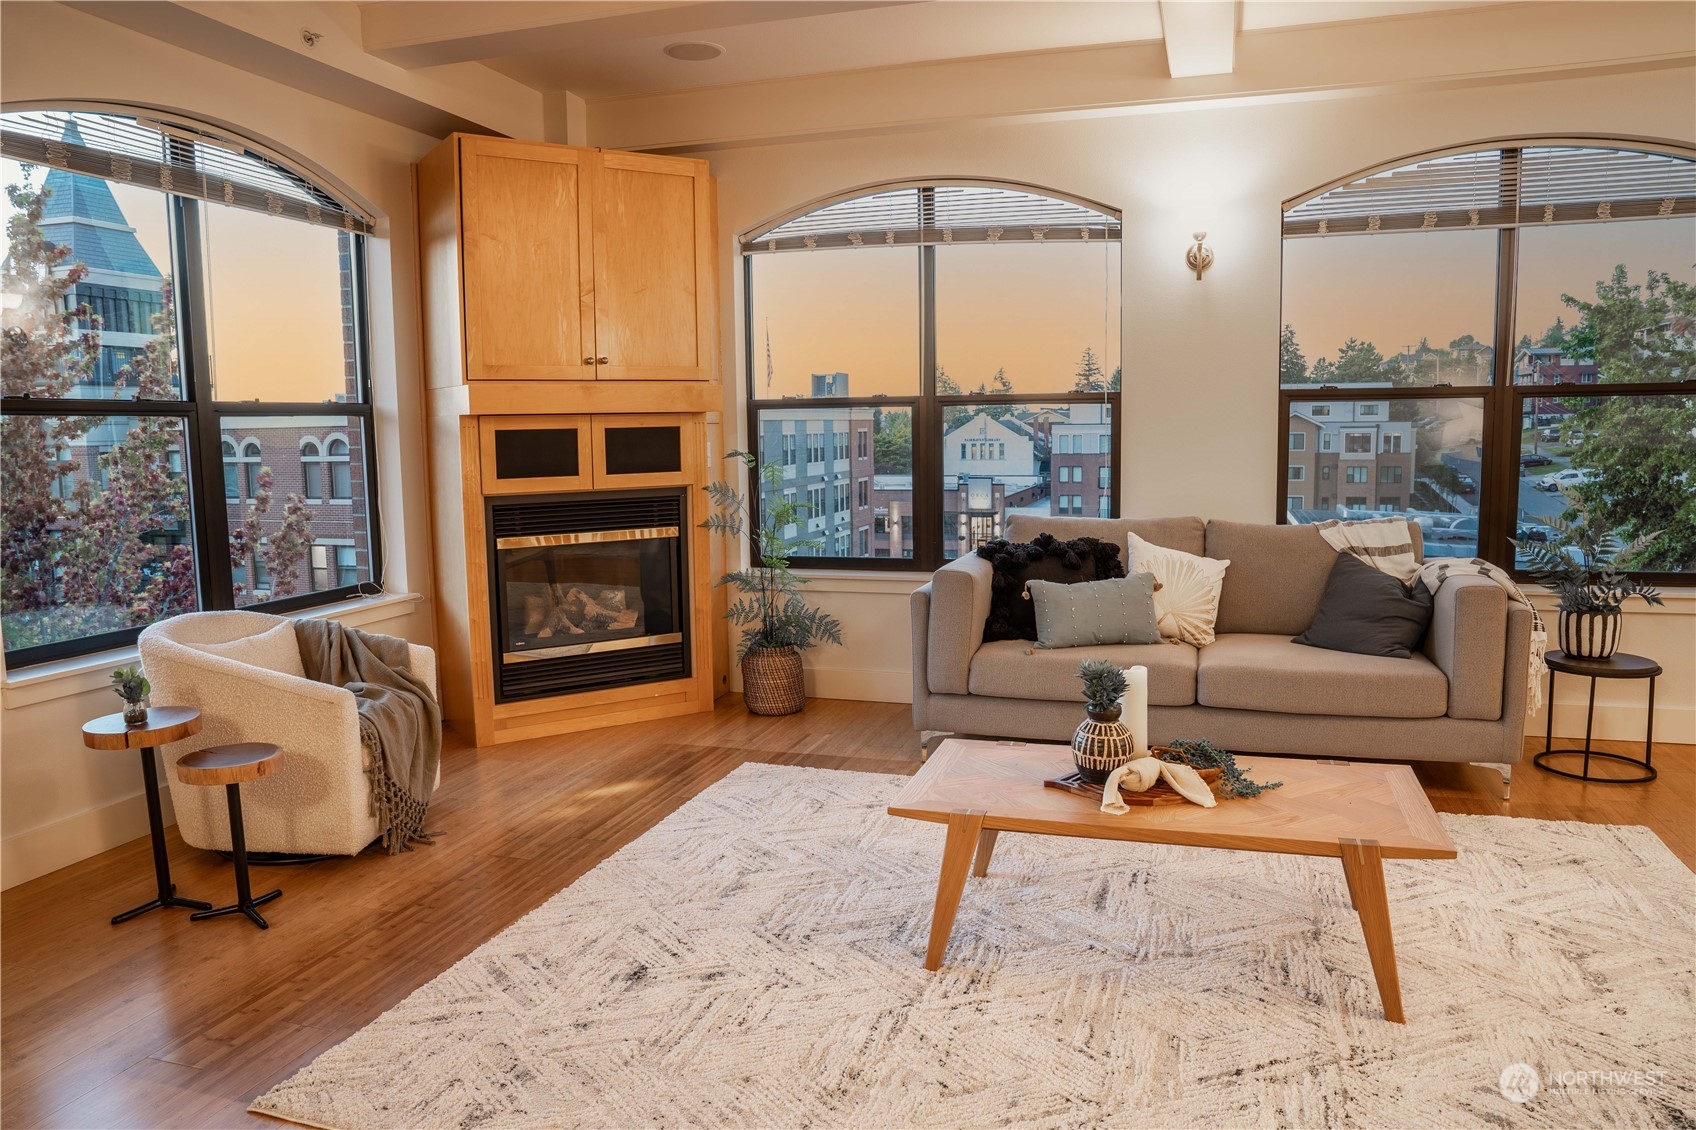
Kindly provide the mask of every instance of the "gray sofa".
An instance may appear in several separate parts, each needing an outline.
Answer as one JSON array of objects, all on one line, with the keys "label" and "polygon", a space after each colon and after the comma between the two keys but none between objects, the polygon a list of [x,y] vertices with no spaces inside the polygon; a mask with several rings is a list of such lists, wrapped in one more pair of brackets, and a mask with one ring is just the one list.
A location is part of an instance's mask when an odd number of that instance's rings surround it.
[{"label": "gray sofa", "polygon": [[[1232,562],[1224,576],[1215,643],[1201,648],[1178,642],[1044,650],[1027,641],[980,642],[990,602],[991,565],[974,554],[948,563],[911,596],[914,724],[928,742],[937,733],[1067,742],[1082,716],[1080,660],[1096,657],[1149,669],[1151,742],[1198,736],[1235,751],[1339,757],[1491,763],[1507,783],[1522,754],[1531,612],[1485,578],[1460,576],[1441,586],[1423,653],[1406,660],[1323,650],[1290,642],[1310,623],[1326,585],[1336,553],[1312,527],[1205,521],[1201,518],[1105,519],[1013,515],[1007,522],[1007,538],[1027,542],[1044,530],[1062,539],[1091,536],[1125,547],[1127,528],[1154,544]],[[1413,529],[1416,553],[1423,544]]]}]

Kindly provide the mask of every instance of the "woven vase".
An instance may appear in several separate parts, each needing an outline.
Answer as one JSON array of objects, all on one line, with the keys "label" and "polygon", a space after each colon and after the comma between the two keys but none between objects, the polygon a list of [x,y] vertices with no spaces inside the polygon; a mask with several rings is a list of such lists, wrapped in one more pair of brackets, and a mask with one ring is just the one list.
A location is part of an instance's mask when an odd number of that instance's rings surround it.
[{"label": "woven vase", "polygon": [[1133,759],[1134,745],[1131,733],[1120,721],[1121,707],[1114,706],[1104,712],[1089,708],[1086,720],[1077,727],[1072,742],[1073,759],[1079,774],[1087,783],[1104,785],[1111,772]]},{"label": "woven vase", "polygon": [[1559,613],[1557,628],[1559,647],[1567,655],[1576,658],[1602,659],[1611,657],[1619,647],[1622,616],[1620,612],[1573,612],[1563,611]]},{"label": "woven vase", "polygon": [[757,715],[778,716],[801,712],[805,702],[803,666],[800,654],[794,647],[766,648],[755,646],[749,650],[740,665],[745,705],[749,712]]}]

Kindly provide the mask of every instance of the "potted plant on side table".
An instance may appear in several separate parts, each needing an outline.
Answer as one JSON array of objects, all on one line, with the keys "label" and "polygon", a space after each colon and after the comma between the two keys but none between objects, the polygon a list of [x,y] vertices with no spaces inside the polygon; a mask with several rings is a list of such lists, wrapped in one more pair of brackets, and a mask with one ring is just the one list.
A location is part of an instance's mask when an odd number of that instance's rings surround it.
[{"label": "potted plant on side table", "polygon": [[798,590],[805,582],[790,571],[788,558],[796,551],[823,547],[820,539],[784,539],[783,528],[801,523],[808,508],[782,497],[783,468],[775,464],[761,465],[753,453],[733,451],[726,456],[744,463],[754,480],[773,488],[765,493],[758,528],[753,528],[751,502],[731,482],[714,482],[706,487],[713,513],[701,524],[711,532],[739,537],[753,529],[755,565],[726,573],[717,584],[731,587],[737,595],[725,611],[726,621],[744,630],[737,651],[746,709],[758,715],[785,715],[801,711],[805,701],[801,651],[823,643],[842,644],[840,621],[807,603]]},{"label": "potted plant on side table", "polygon": [[152,690],[150,684],[138,665],[114,670],[111,675],[112,688],[125,704],[122,714],[125,724],[131,726],[146,723],[148,716],[147,698]]},{"label": "potted plant on side table", "polygon": [[1627,575],[1622,566],[1654,542],[1661,534],[1658,530],[1623,543],[1612,531],[1604,529],[1585,499],[1568,487],[1560,488],[1572,518],[1552,517],[1544,520],[1560,536],[1550,542],[1510,541],[1525,559],[1524,568],[1540,583],[1552,589],[1560,599],[1557,632],[1559,649],[1570,657],[1600,659],[1611,657],[1620,645],[1622,604],[1631,596],[1639,596],[1648,604],[1663,605],[1659,592]]}]

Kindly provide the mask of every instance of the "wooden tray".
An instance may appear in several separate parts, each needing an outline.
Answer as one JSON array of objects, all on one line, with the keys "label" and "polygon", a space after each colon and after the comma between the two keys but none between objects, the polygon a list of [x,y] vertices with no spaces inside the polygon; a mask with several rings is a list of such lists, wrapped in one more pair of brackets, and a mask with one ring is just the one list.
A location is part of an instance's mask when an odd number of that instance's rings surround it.
[{"label": "wooden tray", "polygon": [[[1129,806],[1138,807],[1164,806],[1191,803],[1162,779],[1142,793],[1125,791],[1122,787],[1120,793],[1122,801]],[[1044,781],[1044,786],[1091,799],[1099,803],[1103,792],[1102,786],[1084,782],[1079,773],[1075,772]],[[1216,768],[1196,771],[1217,795],[1219,781],[1224,769]]]}]

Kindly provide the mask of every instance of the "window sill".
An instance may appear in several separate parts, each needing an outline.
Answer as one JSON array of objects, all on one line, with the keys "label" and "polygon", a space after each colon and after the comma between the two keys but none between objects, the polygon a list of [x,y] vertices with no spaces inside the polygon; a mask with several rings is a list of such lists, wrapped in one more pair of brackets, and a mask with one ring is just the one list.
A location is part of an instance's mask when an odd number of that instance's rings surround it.
[{"label": "window sill", "polygon": [[[9,710],[67,697],[108,687],[111,669],[138,662],[137,648],[131,646],[35,665],[16,673],[8,673],[0,690],[0,705]],[[408,614],[410,606],[424,600],[420,594],[402,593],[356,599],[299,611],[292,618],[331,618],[354,628],[384,622]]]},{"label": "window sill", "polygon": [[907,595],[930,580],[933,574],[923,571],[866,571],[843,569],[822,569],[814,570],[794,569],[796,576],[806,581],[805,590],[811,592],[863,593]]}]

